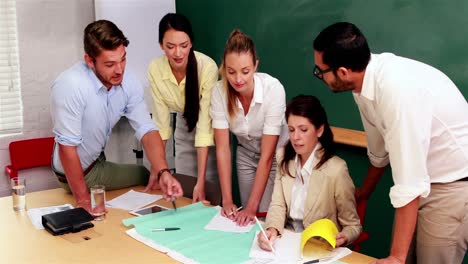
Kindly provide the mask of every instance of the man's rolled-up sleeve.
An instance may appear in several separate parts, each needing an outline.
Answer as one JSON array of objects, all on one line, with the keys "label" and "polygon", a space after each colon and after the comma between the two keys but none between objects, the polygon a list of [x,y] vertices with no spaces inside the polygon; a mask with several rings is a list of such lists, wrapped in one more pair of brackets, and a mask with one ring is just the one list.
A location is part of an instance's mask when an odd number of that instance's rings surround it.
[{"label": "man's rolled-up sleeve", "polygon": [[125,115],[128,119],[130,124],[135,131],[135,137],[139,140],[147,133],[151,131],[158,130],[156,126],[152,120],[148,111],[147,112],[147,107],[143,97],[143,89],[139,81],[132,77],[133,78],[129,78],[127,85],[129,85],[128,90],[131,91],[126,109]]},{"label": "man's rolled-up sleeve", "polygon": [[51,111],[51,115],[53,122],[53,132],[55,135],[55,141],[62,145],[71,146],[79,146],[82,142],[82,136],[81,125],[85,104],[84,96],[80,90],[76,86],[79,82],[79,80],[60,78],[53,83],[50,99]]}]

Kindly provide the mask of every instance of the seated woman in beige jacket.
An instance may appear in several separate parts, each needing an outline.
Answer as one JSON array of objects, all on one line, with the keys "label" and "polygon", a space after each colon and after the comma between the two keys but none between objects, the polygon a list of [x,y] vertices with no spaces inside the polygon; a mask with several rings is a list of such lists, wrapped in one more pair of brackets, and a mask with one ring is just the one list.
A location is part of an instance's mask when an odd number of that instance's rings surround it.
[{"label": "seated woman in beige jacket", "polygon": [[338,246],[349,244],[358,237],[362,229],[356,209],[353,182],[349,175],[346,162],[334,154],[334,148],[333,135],[327,120],[326,114],[318,99],[313,96],[301,96],[294,97],[287,107],[286,112],[290,140],[285,147],[277,153],[278,166],[272,198],[266,219],[266,232],[268,240],[260,233],[258,237],[260,247],[265,250],[270,251],[274,241],[283,231],[285,225],[297,232],[301,232],[314,221],[324,218],[329,219],[334,222],[340,231],[336,236]]}]

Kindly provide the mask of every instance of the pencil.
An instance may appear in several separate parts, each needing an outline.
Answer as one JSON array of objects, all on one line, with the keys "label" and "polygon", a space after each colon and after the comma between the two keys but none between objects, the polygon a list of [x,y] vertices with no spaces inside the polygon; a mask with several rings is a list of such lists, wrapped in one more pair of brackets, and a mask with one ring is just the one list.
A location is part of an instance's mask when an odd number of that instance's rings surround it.
[{"label": "pencil", "polygon": [[[244,206],[241,206],[237,208],[236,211],[240,211],[243,207]],[[227,215],[230,216],[235,212],[231,212]]]},{"label": "pencil", "polygon": [[[261,231],[265,238],[269,241],[268,237],[265,232],[261,224],[256,216],[255,215],[255,220],[258,225],[259,226]],[[271,249],[274,254],[276,254],[276,253],[274,249],[272,244],[270,242],[269,244]]]}]

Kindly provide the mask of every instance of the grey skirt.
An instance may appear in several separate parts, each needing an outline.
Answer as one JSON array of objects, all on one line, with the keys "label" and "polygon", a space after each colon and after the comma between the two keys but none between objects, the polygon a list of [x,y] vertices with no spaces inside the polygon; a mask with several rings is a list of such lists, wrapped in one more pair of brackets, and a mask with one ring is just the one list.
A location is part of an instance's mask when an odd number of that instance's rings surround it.
[{"label": "grey skirt", "polygon": [[[177,113],[176,118],[176,126],[174,134],[175,144],[175,164],[176,172],[179,173],[197,177],[198,171],[197,150],[195,146],[195,129],[189,134],[185,119],[183,117],[183,113]],[[206,180],[216,183],[219,182],[217,174],[216,157],[216,151],[215,146],[210,146],[209,150],[206,173]]]}]

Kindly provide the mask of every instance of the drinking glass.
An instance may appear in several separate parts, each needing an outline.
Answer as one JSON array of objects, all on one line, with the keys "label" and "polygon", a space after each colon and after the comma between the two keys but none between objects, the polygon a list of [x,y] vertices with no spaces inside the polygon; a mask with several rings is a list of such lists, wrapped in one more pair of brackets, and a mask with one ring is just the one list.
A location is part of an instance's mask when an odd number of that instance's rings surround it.
[{"label": "drinking glass", "polygon": [[105,186],[101,185],[95,185],[90,188],[91,202],[92,215],[94,216],[94,220],[99,221],[101,221],[105,219],[106,209],[105,204],[106,200],[105,195]]},{"label": "drinking glass", "polygon": [[13,202],[13,207],[14,211],[24,211],[26,208],[26,191],[25,186],[26,181],[25,178],[15,177],[10,180]]}]

